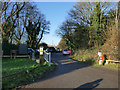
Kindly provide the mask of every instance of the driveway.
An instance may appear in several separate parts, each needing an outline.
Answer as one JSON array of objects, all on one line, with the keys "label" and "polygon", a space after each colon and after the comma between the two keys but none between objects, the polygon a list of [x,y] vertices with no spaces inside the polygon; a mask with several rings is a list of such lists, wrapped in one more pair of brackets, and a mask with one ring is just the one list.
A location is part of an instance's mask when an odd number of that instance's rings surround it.
[{"label": "driveway", "polygon": [[64,56],[60,53],[56,53],[58,54],[53,54],[52,57],[53,62],[55,62],[57,66],[56,70],[53,72],[47,75],[42,79],[37,81],[36,82],[25,86],[25,88],[118,88],[118,71],[105,68],[92,66],[89,66],[80,62],[76,61],[75,61],[71,59],[66,56]]}]

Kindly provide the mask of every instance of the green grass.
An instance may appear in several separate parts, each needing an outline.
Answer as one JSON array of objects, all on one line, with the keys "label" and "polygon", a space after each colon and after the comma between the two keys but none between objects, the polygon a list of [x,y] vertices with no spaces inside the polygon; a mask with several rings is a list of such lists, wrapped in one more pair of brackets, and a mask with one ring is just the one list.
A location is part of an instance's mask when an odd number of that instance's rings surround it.
[{"label": "green grass", "polygon": [[95,66],[99,67],[103,67],[111,69],[118,70],[120,63],[118,64],[114,63],[102,65],[99,65],[99,63],[97,59],[92,59],[83,61],[79,59],[75,59],[73,56],[72,59],[79,61],[86,64]]},{"label": "green grass", "polygon": [[109,64],[101,65],[97,64],[93,64],[95,65],[93,66],[104,67],[112,69],[118,70],[120,63],[119,64],[113,63]]},{"label": "green grass", "polygon": [[[36,62],[29,59],[12,59],[14,60],[8,59],[10,60],[4,60],[3,63],[3,71],[7,73],[4,73],[4,76],[9,75],[11,75],[17,73],[21,71],[22,71],[24,72],[16,75],[17,76],[12,76],[5,78],[3,78],[2,85],[3,89],[13,88],[17,88],[16,87],[28,84],[34,81],[35,80],[39,79],[43,77],[44,77],[45,74],[50,72],[54,70],[55,68],[55,64],[51,63],[51,67],[50,65],[49,67],[47,61],[46,63],[44,59],[42,62],[42,65],[37,64]],[[29,72],[26,72],[27,69]],[[35,68],[36,66],[38,68]],[[35,69],[33,70],[34,67]]]},{"label": "green grass", "polygon": [[2,62],[2,75],[3,77],[6,76],[17,73],[22,71],[29,70],[33,68],[34,68],[39,65],[39,64],[34,61],[30,59],[24,58],[20,58],[22,59],[6,59],[8,60],[3,59]]},{"label": "green grass", "polygon": [[[91,65],[100,67],[104,67],[112,69],[114,69],[118,70],[118,65],[119,67],[120,63],[118,64],[113,63],[111,64],[105,65],[107,64],[103,65],[99,65],[98,59],[98,55],[96,54],[98,54],[98,50],[93,48],[94,49],[83,49],[82,51],[82,49],[75,52],[74,55],[70,56],[70,58],[71,58],[78,61]],[[103,52],[103,54],[104,54],[104,53]],[[116,57],[117,59],[117,56]],[[115,60],[116,60],[116,59],[115,58]]]}]

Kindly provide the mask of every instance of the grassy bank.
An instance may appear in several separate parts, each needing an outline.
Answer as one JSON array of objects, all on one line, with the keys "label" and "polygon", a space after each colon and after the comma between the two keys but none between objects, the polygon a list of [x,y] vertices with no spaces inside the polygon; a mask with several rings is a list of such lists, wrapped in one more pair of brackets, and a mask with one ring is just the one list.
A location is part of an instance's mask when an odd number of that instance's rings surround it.
[{"label": "grassy bank", "polygon": [[3,59],[2,62],[2,75],[3,77],[17,73],[22,71],[29,70],[38,66],[39,64],[32,60],[27,58],[22,58],[18,59]]},{"label": "grassy bank", "polygon": [[[85,50],[84,48],[83,50],[79,50],[75,52],[75,54],[73,56],[71,56],[71,58],[78,61],[83,62],[83,63],[89,64],[89,65],[98,66],[98,67],[106,67],[107,68],[118,70],[120,63],[119,64],[116,64],[116,63],[107,64],[107,65],[105,64],[105,60],[103,65],[99,65],[99,61],[98,60],[99,58],[98,58],[98,50],[97,49],[87,49]],[[117,60],[117,59],[115,59],[115,57],[113,58],[113,60]],[[103,55],[106,53],[103,53]],[[113,56],[114,56],[114,55]]]},{"label": "grassy bank", "polygon": [[25,85],[35,81],[36,80],[42,78],[45,74],[50,72],[54,70],[55,68],[55,66],[52,62],[50,67],[49,65],[48,67],[48,63],[44,61],[43,60],[42,65],[39,64],[34,61],[33,61],[30,59],[12,59],[14,60],[8,59],[10,60],[3,60],[3,77],[2,75],[3,79],[3,83],[2,81],[3,88],[15,88],[19,86]]}]

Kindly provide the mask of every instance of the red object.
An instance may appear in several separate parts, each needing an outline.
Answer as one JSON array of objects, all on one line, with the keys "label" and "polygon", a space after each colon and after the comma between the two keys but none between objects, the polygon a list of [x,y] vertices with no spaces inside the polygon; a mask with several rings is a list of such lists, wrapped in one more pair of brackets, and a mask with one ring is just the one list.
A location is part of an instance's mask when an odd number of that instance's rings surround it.
[{"label": "red object", "polygon": [[71,53],[71,50],[67,50],[67,53]]},{"label": "red object", "polygon": [[99,60],[102,60],[103,62],[103,56],[99,56]]}]

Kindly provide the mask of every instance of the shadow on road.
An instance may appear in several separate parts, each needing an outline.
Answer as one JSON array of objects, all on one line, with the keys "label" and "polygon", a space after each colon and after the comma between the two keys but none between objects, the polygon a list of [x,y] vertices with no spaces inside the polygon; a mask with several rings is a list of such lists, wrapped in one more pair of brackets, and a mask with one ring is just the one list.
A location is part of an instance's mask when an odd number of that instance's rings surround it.
[{"label": "shadow on road", "polygon": [[[68,87],[63,84],[67,82],[70,84],[66,84],[70,87],[74,86],[72,85],[75,81],[75,84],[76,82],[75,87],[78,87],[75,89],[83,88],[81,89],[86,89],[86,88],[91,90],[92,89],[93,89],[100,85],[100,83],[103,79],[104,77],[100,79],[96,80],[92,82],[90,82],[86,81],[87,79],[84,81],[89,82],[79,86],[80,81],[82,82],[85,79],[81,77],[81,75],[84,75],[80,72],[81,70],[83,74],[85,69],[86,71],[87,69],[87,73],[85,70],[85,74],[90,73],[88,72],[93,73],[94,71],[95,70],[91,71],[88,70],[91,70],[90,67],[91,69],[90,65],[87,65],[78,61],[73,60],[68,57],[69,56],[64,56],[60,53],[56,53],[58,54],[52,54],[52,61],[57,64],[56,70],[55,71],[51,73],[47,73],[44,77],[44,78],[37,80],[34,81],[34,82],[27,84],[29,85],[24,87],[24,88],[29,87],[43,87],[47,84],[48,86],[46,87],[54,86],[54,83],[56,86],[58,82],[58,86],[61,87]],[[104,72],[108,70],[106,70],[102,73],[106,73]],[[79,79],[79,73],[80,75],[81,73],[80,77]],[[102,81],[101,85],[103,83]],[[90,75],[92,75],[91,73]],[[78,77],[78,81],[77,79]],[[65,78],[65,82],[64,81]],[[77,84],[78,86],[76,86]],[[93,77],[94,79],[94,76]],[[62,82],[59,82],[60,81]],[[70,83],[71,82],[73,83]]]},{"label": "shadow on road", "polygon": [[35,81],[36,82],[42,81],[52,78],[59,76],[64,74],[69,73],[75,70],[80,69],[87,67],[88,67],[90,66],[83,63],[76,61],[75,61],[71,59],[67,56],[64,56],[60,53],[56,54],[52,54],[52,61],[57,64],[56,70],[48,75],[48,73],[43,79]]},{"label": "shadow on road", "polygon": [[73,90],[77,90],[81,88],[88,88],[90,90],[97,87],[99,84],[100,86],[100,82],[104,79],[100,79],[96,80],[92,82],[86,83],[82,85],[81,85],[78,87]]}]

